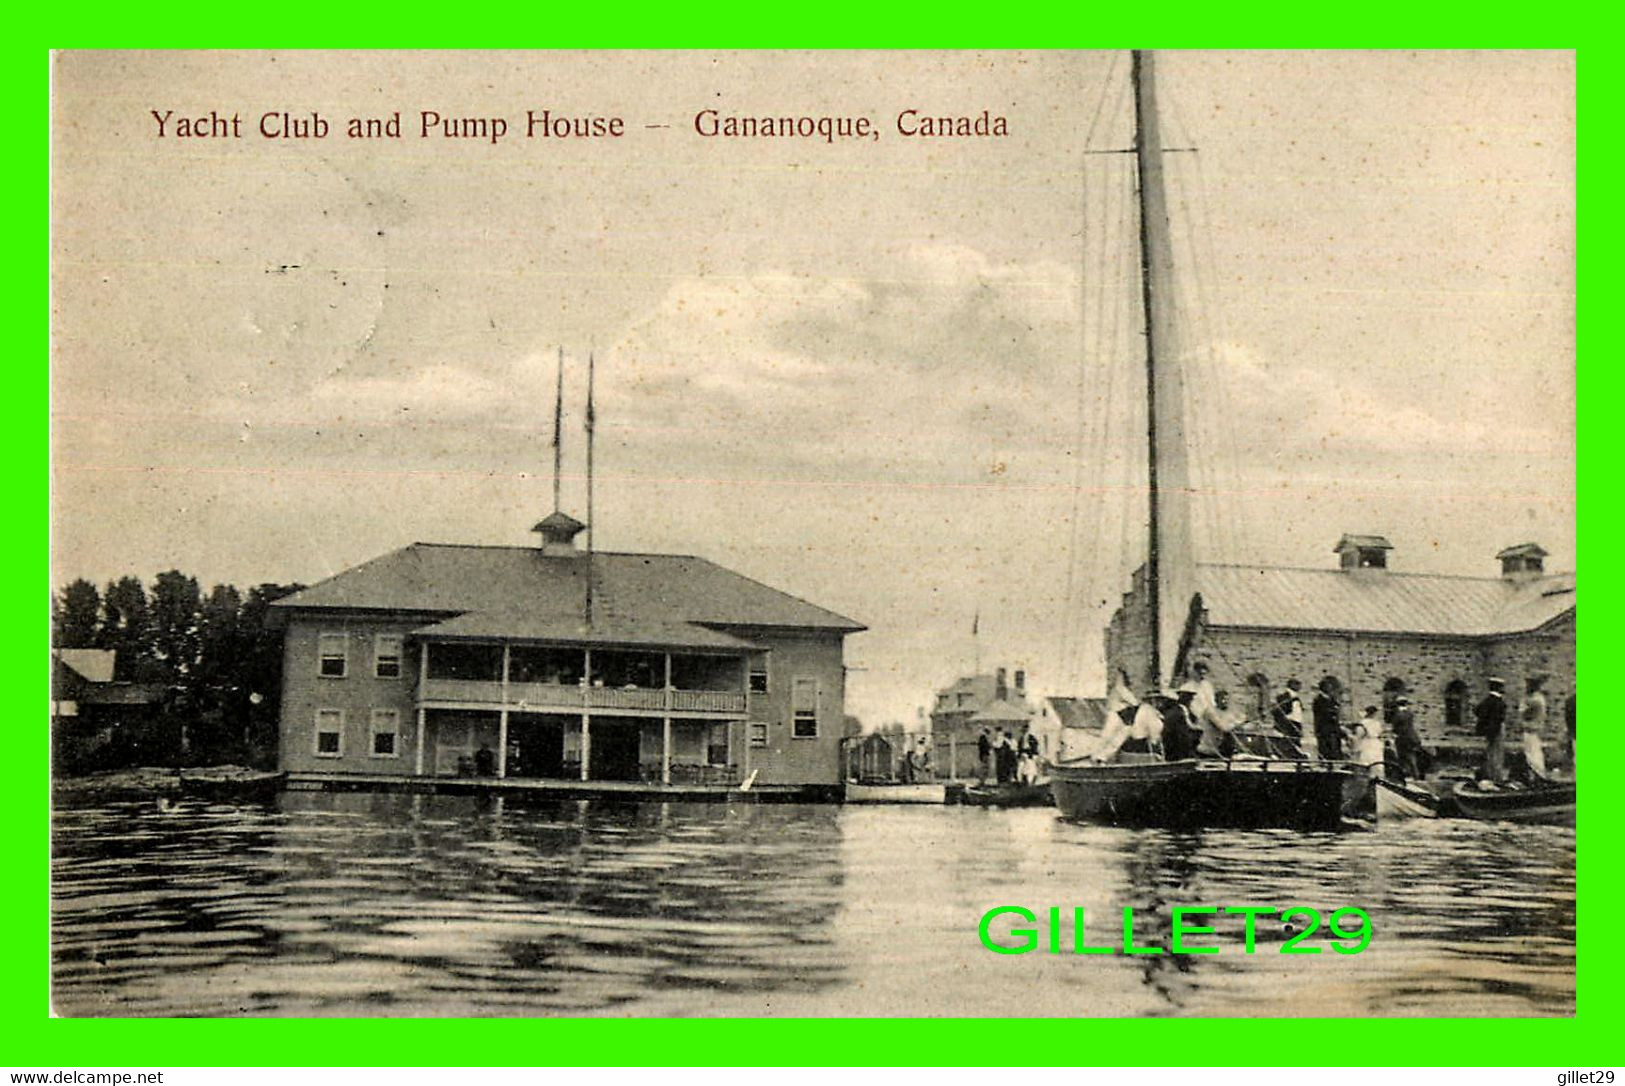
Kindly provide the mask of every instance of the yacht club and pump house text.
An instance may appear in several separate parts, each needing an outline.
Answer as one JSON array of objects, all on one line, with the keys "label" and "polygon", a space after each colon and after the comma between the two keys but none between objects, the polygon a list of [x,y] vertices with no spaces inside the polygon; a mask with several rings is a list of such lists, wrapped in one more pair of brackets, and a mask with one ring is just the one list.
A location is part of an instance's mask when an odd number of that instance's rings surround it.
[{"label": "yacht club and pump house text", "polygon": [[786,139],[828,143],[878,140],[888,130],[901,137],[1001,138],[1009,135],[1009,119],[988,109],[967,112],[907,108],[897,111],[886,126],[867,114],[740,113],[707,108],[695,112],[684,126],[654,121],[632,123],[618,115],[566,114],[547,109],[527,109],[520,115],[469,116],[426,109],[371,116],[329,116],[317,111],[274,110],[245,116],[241,111],[149,109],[155,137],[166,140],[429,140],[494,146],[512,140],[550,141],[622,139],[634,131],[686,128],[690,133],[709,139]]}]

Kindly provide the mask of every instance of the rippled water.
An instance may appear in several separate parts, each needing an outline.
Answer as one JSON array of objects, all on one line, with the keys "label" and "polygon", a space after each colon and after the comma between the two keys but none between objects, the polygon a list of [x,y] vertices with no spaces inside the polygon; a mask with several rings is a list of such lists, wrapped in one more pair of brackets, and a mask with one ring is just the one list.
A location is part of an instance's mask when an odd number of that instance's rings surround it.
[{"label": "rippled water", "polygon": [[[1070,825],[1041,809],[552,803],[519,806],[511,799],[288,793],[273,806],[125,803],[58,810],[53,853],[53,1002],[62,1015],[1490,1015],[1574,1013],[1574,832],[1449,821],[1396,824],[1365,833],[1218,832],[1179,834]],[[1237,928],[1203,940],[1223,947],[1213,956],[996,956],[978,945],[977,922],[987,908],[1086,905],[1090,918],[1129,906],[1153,921],[1174,905],[1364,905],[1376,935],[1362,955],[1282,956],[1276,929],[1247,956]],[[1089,943],[1109,942],[1118,929],[1096,931],[1090,920]]]}]

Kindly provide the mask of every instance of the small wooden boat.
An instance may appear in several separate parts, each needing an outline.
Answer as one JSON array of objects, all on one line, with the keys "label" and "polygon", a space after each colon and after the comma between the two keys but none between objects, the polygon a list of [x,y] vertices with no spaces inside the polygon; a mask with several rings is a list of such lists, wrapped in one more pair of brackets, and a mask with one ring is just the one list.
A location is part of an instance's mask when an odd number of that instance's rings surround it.
[{"label": "small wooden boat", "polygon": [[1417,818],[1435,818],[1439,816],[1439,799],[1431,792],[1398,784],[1382,778],[1374,778],[1376,811],[1379,822]]},{"label": "small wooden boat", "polygon": [[181,770],[179,780],[181,794],[225,802],[260,802],[272,799],[281,791],[287,778],[287,772],[259,771],[235,767]]},{"label": "small wooden boat", "polygon": [[1047,767],[1056,803],[1065,819],[1152,828],[1287,828],[1335,830],[1341,828],[1345,786],[1355,773],[1343,763],[1264,759],[1165,762],[1151,756],[1128,754],[1107,765],[1066,764]]},{"label": "small wooden boat", "polygon": [[1532,824],[1573,826],[1575,821],[1575,783],[1571,781],[1546,781],[1538,784],[1484,789],[1477,782],[1458,784],[1452,794],[1463,816],[1483,820],[1509,821]]},{"label": "small wooden boat", "polygon": [[959,793],[958,802],[968,806],[997,807],[1046,807],[1055,805],[1053,795],[1049,783],[1022,784],[1013,782],[983,786],[968,786]]},{"label": "small wooden boat", "polygon": [[847,782],[845,786],[845,802],[859,804],[901,803],[906,804],[944,804],[946,800],[946,785],[939,783],[871,783]]}]

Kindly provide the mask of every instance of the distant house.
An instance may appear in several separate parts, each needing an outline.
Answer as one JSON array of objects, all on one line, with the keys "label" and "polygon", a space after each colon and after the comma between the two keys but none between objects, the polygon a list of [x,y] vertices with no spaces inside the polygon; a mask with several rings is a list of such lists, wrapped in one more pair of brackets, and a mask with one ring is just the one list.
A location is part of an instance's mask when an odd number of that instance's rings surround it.
[{"label": "distant house", "polygon": [[[1266,708],[1271,693],[1293,677],[1299,679],[1307,696],[1323,678],[1331,678],[1347,712],[1390,702],[1402,692],[1410,698],[1424,739],[1432,743],[1475,745],[1471,707],[1485,694],[1490,676],[1504,678],[1509,699],[1516,703],[1530,677],[1544,677],[1554,723],[1575,687],[1576,614],[1574,573],[1546,573],[1546,551],[1532,542],[1499,551],[1500,576],[1470,577],[1403,573],[1390,568],[1391,543],[1379,535],[1344,535],[1335,546],[1338,568],[1316,569],[1199,564],[1195,572],[1196,601],[1180,660],[1206,659],[1217,686],[1230,688],[1234,704],[1255,716]],[[1123,667],[1143,692],[1148,686],[1149,609],[1142,567],[1112,618],[1106,637],[1108,675]]]},{"label": "distant house", "polygon": [[[52,649],[51,718],[54,763],[60,768],[75,769],[94,764],[105,751],[118,750],[130,755],[141,753],[143,746],[152,746],[156,739],[148,733],[161,711],[166,689],[162,684],[114,681],[116,654],[113,650],[81,649]],[[153,754],[163,753],[154,747]]]},{"label": "distant house", "polygon": [[536,526],[541,545],[531,547],[411,544],[273,603],[272,612],[285,629],[279,761],[291,771],[436,776],[481,774],[505,777],[719,783],[755,777],[762,784],[834,784],[840,780],[838,749],[844,728],[844,639],[863,625],[699,558],[682,555],[584,552],[574,543],[584,524],[556,512]]},{"label": "distant house", "polygon": [[977,771],[977,743],[985,728],[993,738],[1006,730],[1018,741],[1039,722],[1040,710],[1027,701],[1026,672],[1021,669],[1010,671],[1002,667],[991,673],[964,676],[936,693],[930,716],[931,736],[939,775],[974,776]]}]

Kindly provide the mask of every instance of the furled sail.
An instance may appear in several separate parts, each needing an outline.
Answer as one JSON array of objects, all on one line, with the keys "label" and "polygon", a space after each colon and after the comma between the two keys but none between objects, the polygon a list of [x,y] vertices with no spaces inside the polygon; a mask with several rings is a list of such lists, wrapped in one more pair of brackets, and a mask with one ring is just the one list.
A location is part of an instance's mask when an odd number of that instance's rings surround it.
[{"label": "furled sail", "polygon": [[1141,243],[1142,283],[1147,359],[1150,525],[1147,577],[1152,613],[1152,679],[1162,685],[1173,679],[1179,643],[1187,622],[1194,593],[1192,522],[1192,484],[1187,446],[1185,374],[1191,347],[1173,317],[1176,309],[1174,263],[1162,157],[1164,153],[1155,94],[1152,54],[1136,51],[1133,68]]}]

